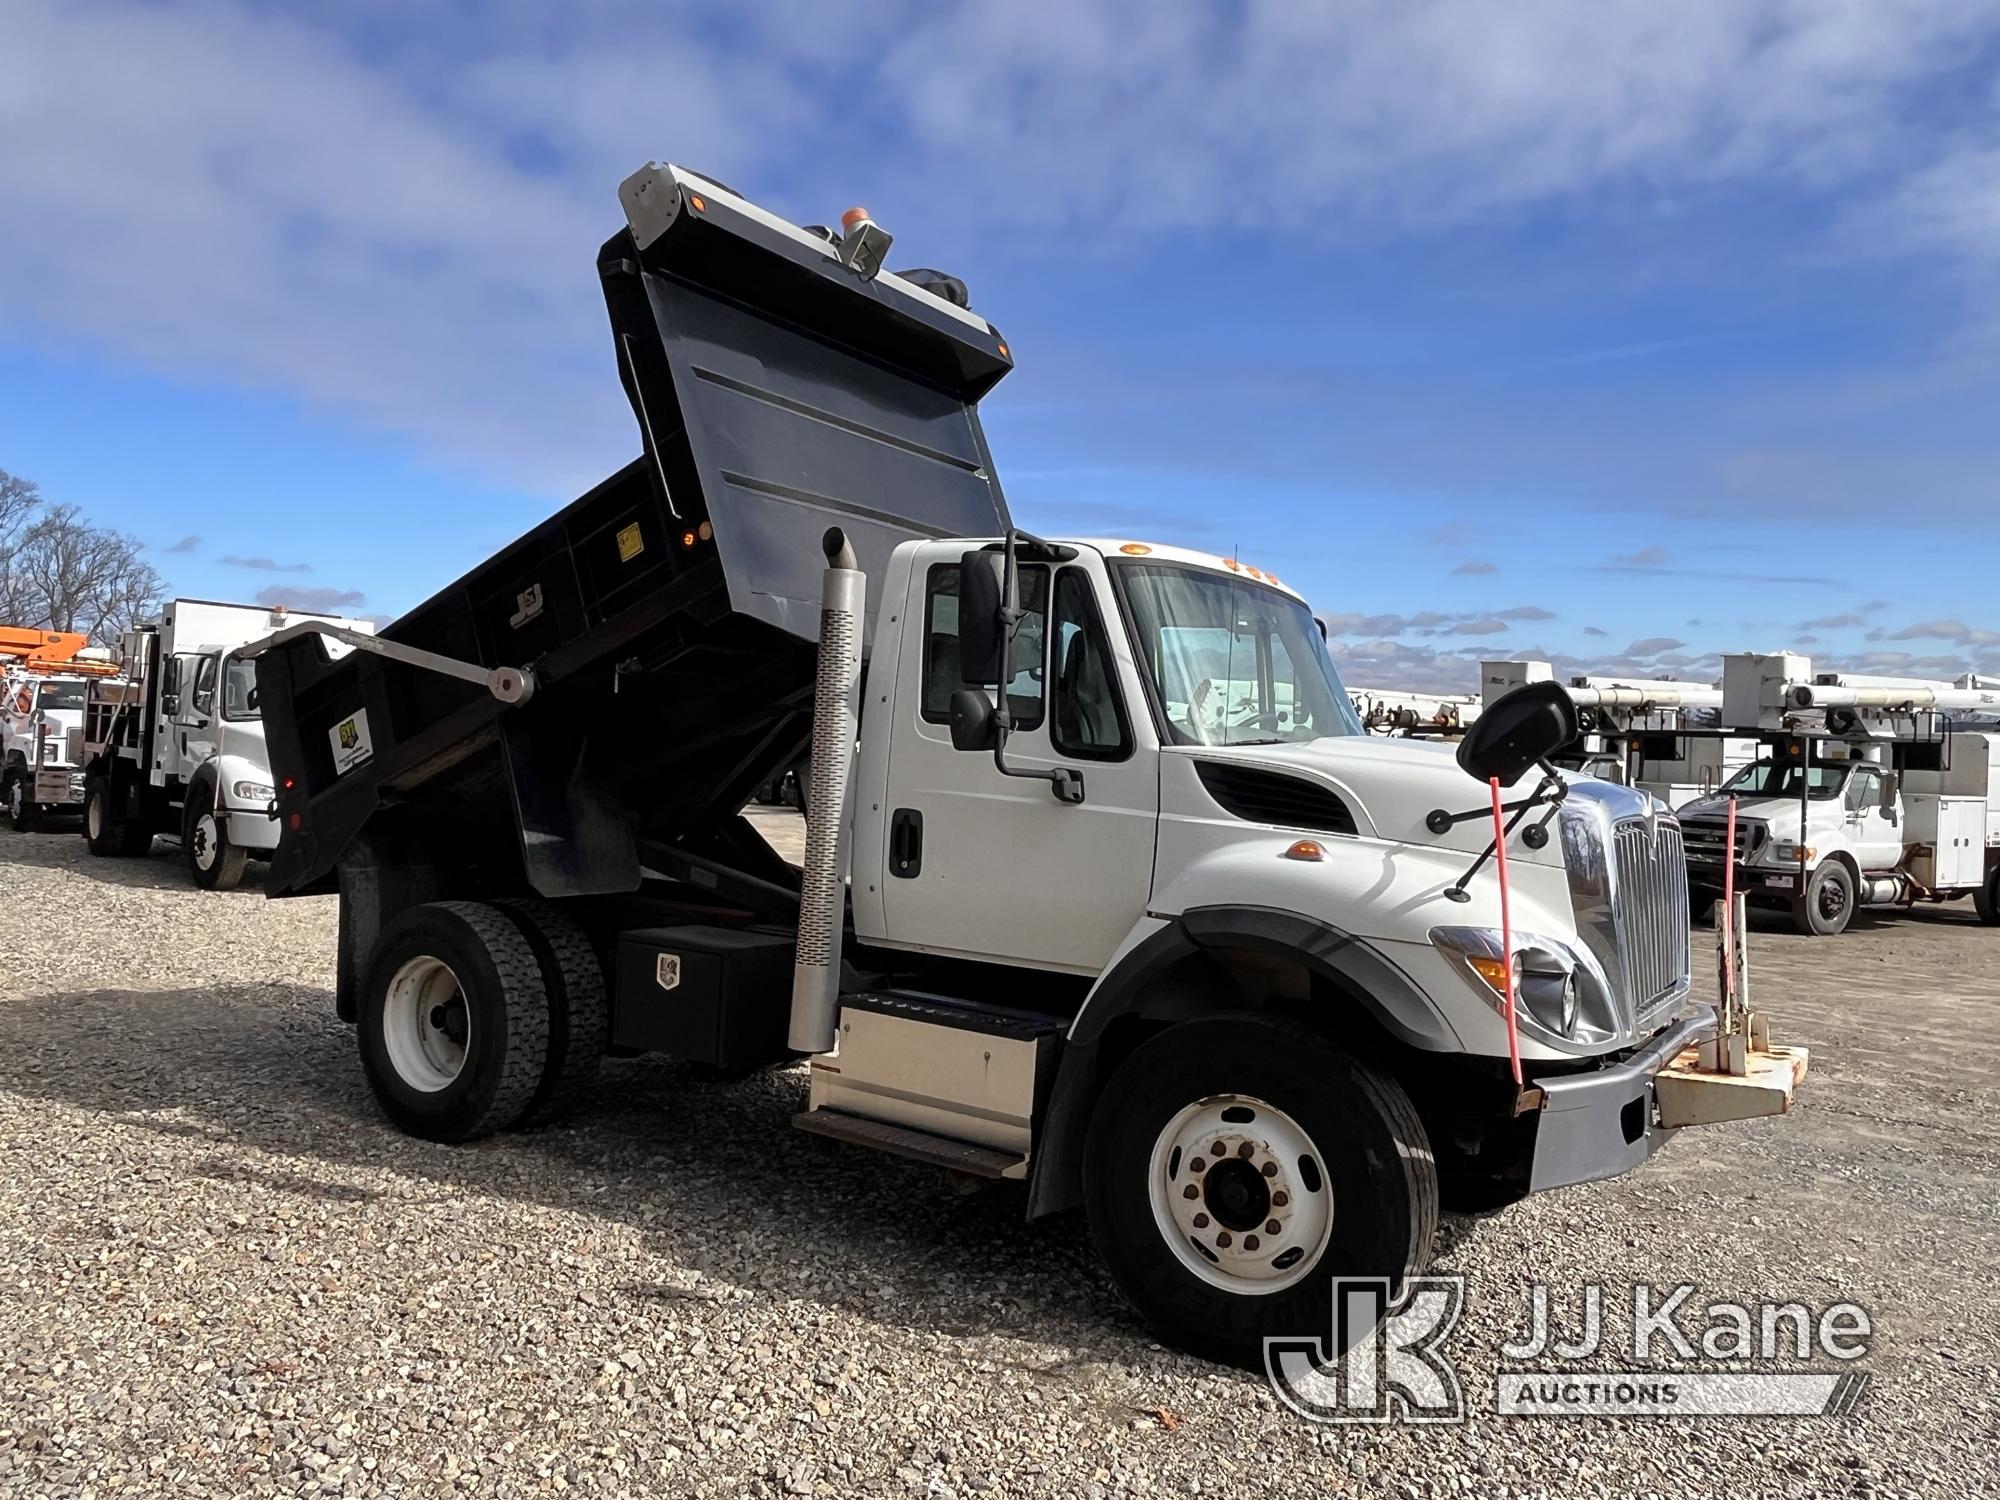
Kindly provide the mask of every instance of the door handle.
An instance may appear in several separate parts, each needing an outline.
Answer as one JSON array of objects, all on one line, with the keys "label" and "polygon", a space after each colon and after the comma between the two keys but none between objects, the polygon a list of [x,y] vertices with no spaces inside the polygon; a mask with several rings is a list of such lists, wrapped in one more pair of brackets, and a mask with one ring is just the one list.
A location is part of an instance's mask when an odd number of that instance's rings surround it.
[{"label": "door handle", "polygon": [[922,860],[923,818],[921,811],[909,808],[898,808],[892,815],[890,838],[890,875],[899,878],[914,878],[920,873]]}]

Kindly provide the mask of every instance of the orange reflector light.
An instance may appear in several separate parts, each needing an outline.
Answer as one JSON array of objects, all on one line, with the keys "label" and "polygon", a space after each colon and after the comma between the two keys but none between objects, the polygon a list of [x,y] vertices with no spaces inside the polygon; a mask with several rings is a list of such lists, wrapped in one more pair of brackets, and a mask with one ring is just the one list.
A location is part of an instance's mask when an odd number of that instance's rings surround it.
[{"label": "orange reflector light", "polygon": [[1300,839],[1288,847],[1284,852],[1283,857],[1304,862],[1321,862],[1325,856],[1324,848],[1319,842],[1309,839]]},{"label": "orange reflector light", "polygon": [[1127,543],[1120,546],[1119,551],[1124,554],[1134,556],[1143,556],[1150,555],[1152,548],[1146,544],[1134,543]]},{"label": "orange reflector light", "polygon": [[690,548],[694,546],[698,539],[697,533],[693,530],[684,532],[681,540],[684,547]]},{"label": "orange reflector light", "polygon": [[1008,347],[1004,342],[1000,342],[997,346],[998,353],[1003,357],[1010,357],[1010,352]]},{"label": "orange reflector light", "polygon": [[841,217],[841,223],[844,232],[850,232],[858,225],[869,220],[870,216],[867,209],[861,206],[856,206],[845,211]]},{"label": "orange reflector light", "polygon": [[1252,566],[1246,565],[1244,571],[1250,576],[1255,579],[1262,580],[1264,576],[1256,567]]},{"label": "orange reflector light", "polygon": [[697,534],[701,540],[706,541],[711,539],[714,533],[711,521],[703,520],[697,528]]},{"label": "orange reflector light", "polygon": [[1496,993],[1504,994],[1507,988],[1508,962],[1497,957],[1481,955],[1468,955],[1466,961]]},{"label": "orange reflector light", "polygon": [[706,205],[704,200],[699,194],[690,194],[688,200],[691,207],[698,212],[705,212]]},{"label": "orange reflector light", "polygon": [[1223,560],[1225,567],[1232,571],[1240,571],[1240,565],[1234,558],[1225,558]]}]

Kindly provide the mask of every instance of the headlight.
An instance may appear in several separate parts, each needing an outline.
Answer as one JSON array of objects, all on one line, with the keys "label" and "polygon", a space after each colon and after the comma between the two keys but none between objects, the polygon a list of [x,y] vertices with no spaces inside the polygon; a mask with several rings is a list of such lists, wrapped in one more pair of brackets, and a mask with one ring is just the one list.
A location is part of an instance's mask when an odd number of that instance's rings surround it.
[{"label": "headlight", "polygon": [[1817,856],[1816,848],[1789,840],[1780,840],[1773,846],[1772,857],[1775,862],[1782,864],[1810,864]]},{"label": "headlight", "polygon": [[239,800],[249,802],[268,802],[274,797],[274,790],[270,785],[252,781],[239,781],[232,786],[233,795]]},{"label": "headlight", "polygon": [[1511,967],[1514,981],[1517,1019],[1526,1032],[1554,1042],[1596,1044],[1616,1037],[1619,1023],[1609,988],[1591,955],[1559,940],[1523,933],[1513,933],[1514,952],[1503,960],[1498,932],[1491,928],[1455,927],[1432,928],[1430,939],[1474,984],[1475,992],[1504,1014],[1506,976]]}]

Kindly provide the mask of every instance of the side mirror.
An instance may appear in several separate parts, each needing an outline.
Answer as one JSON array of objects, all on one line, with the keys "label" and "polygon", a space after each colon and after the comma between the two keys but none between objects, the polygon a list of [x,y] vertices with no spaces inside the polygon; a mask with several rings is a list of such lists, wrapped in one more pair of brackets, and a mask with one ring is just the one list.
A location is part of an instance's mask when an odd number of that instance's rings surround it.
[{"label": "side mirror", "polygon": [[1884,772],[1880,779],[1880,794],[1879,807],[1881,812],[1893,820],[1898,811],[1900,790],[1899,775],[1894,772]]},{"label": "side mirror", "polygon": [[993,703],[984,690],[977,688],[959,688],[952,693],[949,702],[949,719],[952,744],[956,751],[992,751],[995,741],[995,711]]},{"label": "side mirror", "polygon": [[1511,786],[1528,770],[1579,736],[1579,716],[1566,688],[1555,682],[1534,682],[1515,689],[1487,706],[1459,744],[1455,759],[1464,771],[1482,784],[1495,777],[1504,786]]},{"label": "side mirror", "polygon": [[994,701],[986,695],[984,688],[958,688],[952,696],[952,750],[993,750],[997,727],[994,723]]},{"label": "side mirror", "polygon": [[177,717],[179,713],[179,697],[177,693],[167,692],[162,695],[161,711],[166,717],[171,718]]},{"label": "side mirror", "polygon": [[1005,557],[998,551],[975,550],[962,554],[960,568],[959,611],[960,681],[967,684],[999,684],[1002,650]]}]

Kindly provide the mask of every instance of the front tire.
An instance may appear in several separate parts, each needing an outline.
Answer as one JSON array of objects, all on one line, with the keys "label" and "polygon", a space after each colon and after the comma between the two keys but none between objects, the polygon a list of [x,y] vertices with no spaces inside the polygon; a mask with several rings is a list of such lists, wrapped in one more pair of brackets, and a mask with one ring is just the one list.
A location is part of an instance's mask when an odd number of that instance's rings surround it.
[{"label": "front tire", "polygon": [[361,1000],[358,1039],[363,1066],[376,1097],[395,1124],[407,1133],[436,1141],[460,1142],[507,1128],[524,1115],[544,1077],[549,1045],[549,1001],[535,952],[512,919],[493,907],[470,902],[441,902],[412,907],[392,922],[374,958]]},{"label": "front tire", "polygon": [[206,890],[227,891],[236,889],[241,883],[247,862],[247,851],[228,840],[226,815],[211,808],[190,807],[184,841],[191,877],[196,885]]},{"label": "front tire", "polygon": [[1294,1023],[1258,1018],[1217,1018],[1176,1024],[1140,1045],[1114,1074],[1094,1109],[1086,1145],[1083,1190],[1094,1237],[1113,1278],[1139,1311],[1174,1345],[1209,1358],[1253,1364],[1267,1336],[1317,1336],[1331,1327],[1333,1284],[1337,1278],[1384,1277],[1397,1286],[1428,1264],[1438,1223],[1438,1182],[1433,1150],[1402,1085]]},{"label": "front tire", "polygon": [[6,803],[9,826],[16,832],[33,832],[38,825],[40,808],[32,799],[32,776],[20,767],[9,772],[6,788]]},{"label": "front tire", "polygon": [[1830,859],[1811,874],[1801,896],[1793,907],[1794,922],[1800,932],[1813,936],[1836,936],[1847,930],[1855,909],[1857,892],[1855,878],[1846,865],[1838,859]]}]

